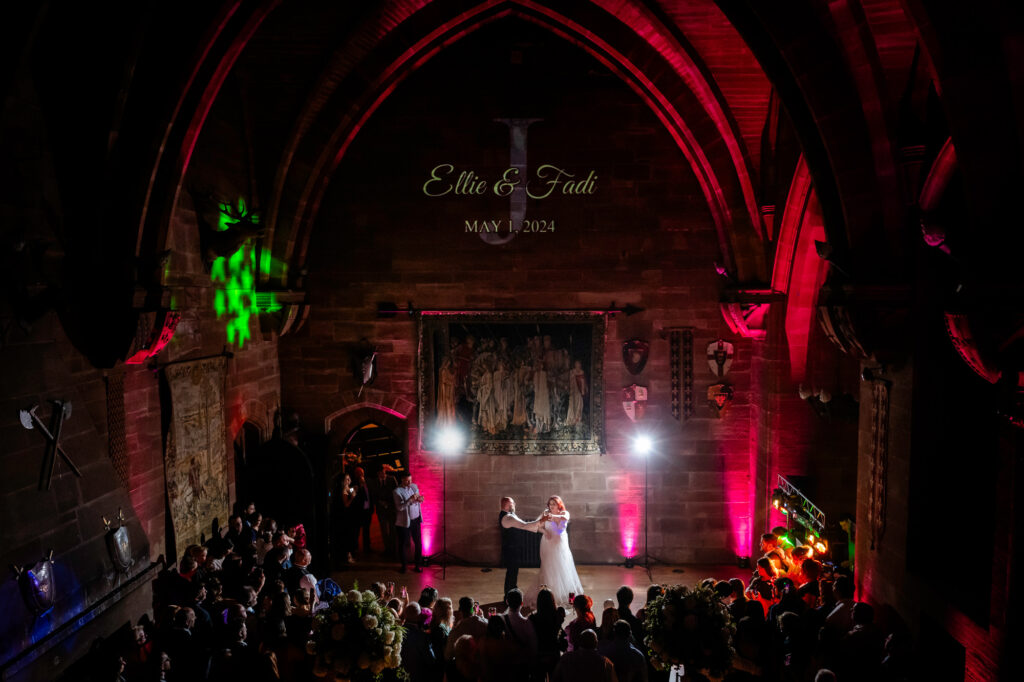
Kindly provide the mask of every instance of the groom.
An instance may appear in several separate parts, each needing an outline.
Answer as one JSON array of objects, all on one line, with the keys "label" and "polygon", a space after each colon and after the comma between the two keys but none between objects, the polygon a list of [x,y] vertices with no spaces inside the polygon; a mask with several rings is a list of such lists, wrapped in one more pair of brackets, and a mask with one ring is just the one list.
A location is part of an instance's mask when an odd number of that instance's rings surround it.
[{"label": "groom", "polygon": [[506,567],[504,594],[517,587],[518,573],[524,550],[524,546],[527,538],[526,532],[539,532],[541,522],[540,518],[531,522],[522,521],[515,513],[515,501],[510,497],[502,497],[501,502],[501,510],[499,516],[499,525],[502,537],[502,562]]}]

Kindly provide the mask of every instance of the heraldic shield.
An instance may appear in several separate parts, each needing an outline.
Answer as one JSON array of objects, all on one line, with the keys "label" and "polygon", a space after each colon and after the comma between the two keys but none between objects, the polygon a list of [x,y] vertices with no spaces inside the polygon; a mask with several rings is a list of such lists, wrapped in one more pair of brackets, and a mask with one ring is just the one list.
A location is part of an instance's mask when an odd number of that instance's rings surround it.
[{"label": "heraldic shield", "polygon": [[728,374],[733,360],[734,350],[734,345],[722,339],[719,339],[710,343],[707,348],[707,358],[709,367],[712,373],[717,377],[723,377]]},{"label": "heraldic shield", "polygon": [[12,567],[17,575],[17,580],[23,600],[30,610],[38,615],[44,613],[52,608],[56,600],[56,587],[54,577],[54,566],[52,560],[53,553],[52,549],[41,561],[31,566],[19,567]]},{"label": "heraldic shield", "polygon": [[721,417],[728,411],[732,401],[734,392],[732,386],[723,383],[719,383],[709,387],[707,392],[709,404],[715,412],[716,416]]},{"label": "heraldic shield", "polygon": [[127,573],[135,561],[132,555],[131,542],[127,527],[123,525],[124,518],[123,511],[119,509],[116,519],[118,526],[115,530],[112,526],[112,522],[103,517],[106,530],[106,541],[109,555],[116,570],[122,573]]},{"label": "heraldic shield", "polygon": [[625,413],[633,422],[639,421],[644,415],[647,399],[647,388],[634,384],[622,389],[622,402]]},{"label": "heraldic shield", "polygon": [[649,350],[650,346],[649,342],[639,338],[633,338],[623,343],[623,360],[626,367],[631,374],[636,375],[642,371],[646,364],[649,354]]}]

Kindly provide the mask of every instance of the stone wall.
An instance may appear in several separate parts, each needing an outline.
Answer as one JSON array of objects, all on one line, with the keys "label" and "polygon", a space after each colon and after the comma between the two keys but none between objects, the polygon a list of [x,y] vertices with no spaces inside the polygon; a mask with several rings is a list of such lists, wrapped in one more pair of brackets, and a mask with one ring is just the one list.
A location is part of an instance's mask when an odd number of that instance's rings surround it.
[{"label": "stone wall", "polygon": [[[361,400],[349,368],[352,351],[364,337],[378,348],[379,375],[370,401],[409,417],[409,444],[413,473],[428,494],[425,535],[432,551],[440,551],[441,493],[447,488],[447,548],[458,557],[480,562],[494,561],[499,543],[494,523],[501,495],[513,495],[525,514],[538,513],[549,495],[561,494],[572,513],[573,549],[581,562],[613,563],[642,549],[644,464],[629,448],[635,428],[621,409],[621,388],[635,383],[649,387],[651,403],[644,421],[657,431],[657,452],[649,461],[649,554],[668,560],[693,562],[732,561],[751,531],[748,485],[750,343],[730,336],[719,311],[718,240],[702,196],[685,158],[655,118],[628,89],[571,46],[525,31],[523,40],[551,43],[543,61],[527,56],[516,78],[484,77],[490,71],[505,73],[511,47],[482,32],[439,56],[398,89],[360,133],[333,179],[309,248],[308,290],[313,312],[301,334],[280,340],[284,401],[310,424],[322,424],[327,416]],[[621,314],[609,319],[604,357],[604,395],[608,453],[589,456],[465,456],[449,460],[445,477],[439,456],[419,449],[418,414],[408,406],[417,402],[417,322],[412,317],[377,318],[377,303],[386,301],[427,309],[496,311],[526,309],[600,309],[631,304],[645,309],[632,317]],[[545,119],[529,127],[528,164],[555,163],[580,173],[597,172],[595,193],[530,201],[527,218],[554,220],[554,233],[522,234],[506,246],[490,246],[464,228],[466,220],[509,219],[509,200],[480,196],[426,198],[421,187],[437,163],[452,163],[491,179],[509,163],[509,128],[491,120],[510,115],[538,115]],[[670,418],[669,347],[660,330],[681,325],[694,328],[695,417],[684,424]],[[707,404],[706,390],[715,381],[704,356],[708,343],[722,336],[736,343],[736,359],[728,378],[737,391],[731,411],[719,419]],[[651,355],[643,372],[634,378],[622,364],[622,342],[636,336],[651,341]],[[579,79],[580,88],[551,97],[563,78]]]}]

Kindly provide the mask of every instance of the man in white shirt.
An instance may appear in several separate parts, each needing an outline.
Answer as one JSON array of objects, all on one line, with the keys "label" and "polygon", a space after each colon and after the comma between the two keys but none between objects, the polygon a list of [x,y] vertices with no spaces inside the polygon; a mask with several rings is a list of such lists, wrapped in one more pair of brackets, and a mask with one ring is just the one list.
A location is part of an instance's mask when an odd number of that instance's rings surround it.
[{"label": "man in white shirt", "polygon": [[415,546],[414,563],[414,571],[421,574],[423,561],[422,550],[422,527],[421,504],[425,498],[419,493],[418,487],[412,481],[411,473],[406,473],[402,476],[400,486],[395,489],[393,493],[396,513],[395,525],[398,533],[399,551],[399,556],[401,564],[401,574],[406,572],[408,561],[408,544],[411,540]]}]

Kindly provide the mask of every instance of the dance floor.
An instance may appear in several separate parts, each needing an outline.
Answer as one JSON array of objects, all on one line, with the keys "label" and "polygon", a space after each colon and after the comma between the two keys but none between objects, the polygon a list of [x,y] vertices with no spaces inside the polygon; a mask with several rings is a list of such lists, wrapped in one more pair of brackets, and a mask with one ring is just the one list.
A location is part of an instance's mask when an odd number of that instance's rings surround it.
[{"label": "dance floor", "polygon": [[[428,565],[422,573],[408,572],[402,575],[395,563],[365,563],[359,562],[346,570],[332,572],[331,577],[345,590],[350,589],[355,580],[363,590],[376,581],[394,581],[396,592],[404,585],[414,600],[427,585],[437,588],[441,596],[451,597],[456,603],[461,596],[469,596],[485,605],[500,602],[503,598],[504,569],[449,564],[445,573],[440,565]],[[601,605],[606,598],[614,598],[616,590],[624,584],[633,588],[635,595],[633,609],[644,605],[647,587],[652,583],[692,585],[707,577],[714,577],[718,579],[741,578],[746,585],[752,575],[751,569],[742,569],[734,565],[686,565],[676,566],[656,564],[651,566],[651,580],[642,564],[629,570],[621,565],[577,565],[577,569],[586,594],[593,598],[595,612],[600,613]],[[538,569],[524,568],[519,571],[519,587],[524,590],[531,585]]]}]

